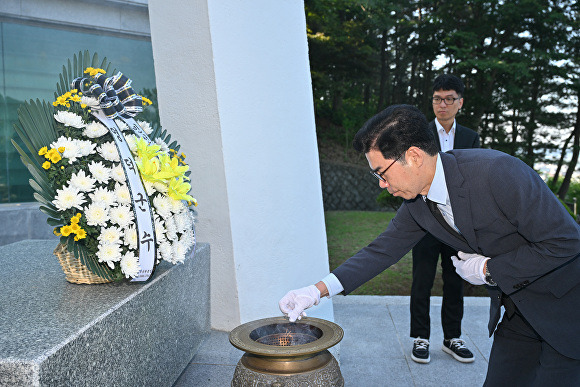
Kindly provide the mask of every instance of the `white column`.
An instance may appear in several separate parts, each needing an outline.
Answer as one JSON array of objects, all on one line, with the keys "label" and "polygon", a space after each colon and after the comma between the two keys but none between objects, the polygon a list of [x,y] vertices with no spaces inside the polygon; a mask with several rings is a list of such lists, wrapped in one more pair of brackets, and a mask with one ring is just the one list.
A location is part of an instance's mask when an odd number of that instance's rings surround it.
[{"label": "white column", "polygon": [[[213,329],[228,330],[247,321],[280,315],[276,302],[289,290],[314,283],[329,272],[315,128],[303,2],[291,0],[149,0],[149,10],[161,122],[181,144],[192,170],[192,193],[199,201],[197,231],[198,241],[211,243],[211,295],[212,325]],[[310,315],[333,320],[332,303],[323,301]]]}]

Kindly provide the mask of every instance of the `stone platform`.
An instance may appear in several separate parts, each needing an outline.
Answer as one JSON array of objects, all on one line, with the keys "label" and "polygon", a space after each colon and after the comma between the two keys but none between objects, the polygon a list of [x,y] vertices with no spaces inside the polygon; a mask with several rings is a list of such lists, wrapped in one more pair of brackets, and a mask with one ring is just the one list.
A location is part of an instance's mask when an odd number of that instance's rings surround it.
[{"label": "stone platform", "polygon": [[152,280],[145,284],[126,283],[95,285],[76,285],[67,282],[56,257],[51,253],[56,246],[55,241],[26,240],[0,247],[0,386],[171,386],[180,375],[210,330],[209,309],[209,278],[210,250],[208,244],[198,244],[195,255],[186,259],[185,263],[175,266],[165,262],[158,266]]}]

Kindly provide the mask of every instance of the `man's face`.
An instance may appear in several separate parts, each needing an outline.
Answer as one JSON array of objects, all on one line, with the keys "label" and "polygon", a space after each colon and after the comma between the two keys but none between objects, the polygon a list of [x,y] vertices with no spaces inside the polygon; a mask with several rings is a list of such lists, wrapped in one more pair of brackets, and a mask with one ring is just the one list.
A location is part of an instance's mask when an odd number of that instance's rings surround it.
[{"label": "man's face", "polygon": [[[380,174],[384,180],[379,180],[379,186],[384,189],[394,196],[401,197],[405,199],[412,199],[422,192],[425,187],[421,183],[422,180],[413,160],[407,159],[404,153],[400,158],[401,160],[405,159],[407,163],[403,165],[400,161],[394,162],[395,159],[386,160],[379,150],[371,150],[365,154],[371,170]],[[382,173],[388,167],[387,171]]]},{"label": "man's face", "polygon": [[[437,97],[441,98],[441,102],[438,104],[433,103],[433,109],[436,116],[439,122],[444,122],[449,121],[454,119],[459,110],[463,104],[463,98],[459,98],[459,96],[456,91],[452,90],[438,90],[433,93],[433,97]],[[449,105],[446,105],[445,98],[454,98],[453,103]]]}]

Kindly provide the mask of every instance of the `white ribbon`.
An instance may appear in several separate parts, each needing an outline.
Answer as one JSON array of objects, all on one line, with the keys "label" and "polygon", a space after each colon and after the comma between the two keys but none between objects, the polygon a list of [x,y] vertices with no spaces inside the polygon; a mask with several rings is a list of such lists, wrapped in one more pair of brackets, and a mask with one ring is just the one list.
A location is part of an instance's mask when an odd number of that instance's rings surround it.
[{"label": "white ribbon", "polygon": [[[131,282],[138,282],[147,281],[153,273],[155,267],[156,253],[156,241],[153,215],[148,197],[145,189],[142,183],[138,168],[134,160],[129,147],[121,131],[113,120],[107,117],[101,109],[93,109],[92,114],[107,127],[115,142],[127,180],[128,185],[131,196],[133,210],[135,214],[138,239],[140,271],[136,277],[131,280]],[[139,132],[129,125],[136,135],[144,134],[144,139],[150,143],[152,141],[131,117],[134,124],[139,130]]]}]

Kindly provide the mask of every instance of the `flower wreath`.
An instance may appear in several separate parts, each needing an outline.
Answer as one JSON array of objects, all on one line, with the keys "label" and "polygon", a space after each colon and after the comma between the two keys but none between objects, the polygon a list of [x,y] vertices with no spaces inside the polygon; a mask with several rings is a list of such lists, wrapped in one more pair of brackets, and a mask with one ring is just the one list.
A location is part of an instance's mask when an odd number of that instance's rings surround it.
[{"label": "flower wreath", "polygon": [[[41,204],[40,209],[48,215],[47,223],[55,227],[54,233],[60,237],[60,242],[93,273],[106,280],[136,279],[141,269],[140,252],[144,242],[153,242],[152,270],[145,277],[145,281],[160,261],[165,260],[175,264],[184,261],[187,252],[195,247],[194,213],[189,207],[198,203],[188,193],[192,187],[188,184],[190,172],[183,153],[179,153],[179,145],[167,133],[145,121],[132,120],[152,101],[133,93],[131,82],[120,73],[108,78],[110,63],[105,59],[99,64],[96,54],[92,57],[86,52],[78,55],[63,68],[53,104],[38,100],[25,103],[18,109],[19,121],[15,129],[28,152],[12,141],[32,175],[31,185],[35,192],[33,197]],[[149,240],[143,240],[139,234],[139,223],[136,218],[136,208],[148,200],[152,233]],[[147,198],[137,202],[133,188],[128,183],[128,168],[135,167]],[[126,144],[132,157],[122,157],[120,148],[113,138],[115,132],[123,134],[117,138]],[[98,117],[97,112],[108,112],[110,128]],[[112,81],[121,81],[122,89],[114,89]],[[130,127],[128,120],[136,124],[137,132]],[[104,90],[98,85],[106,85]]]}]

